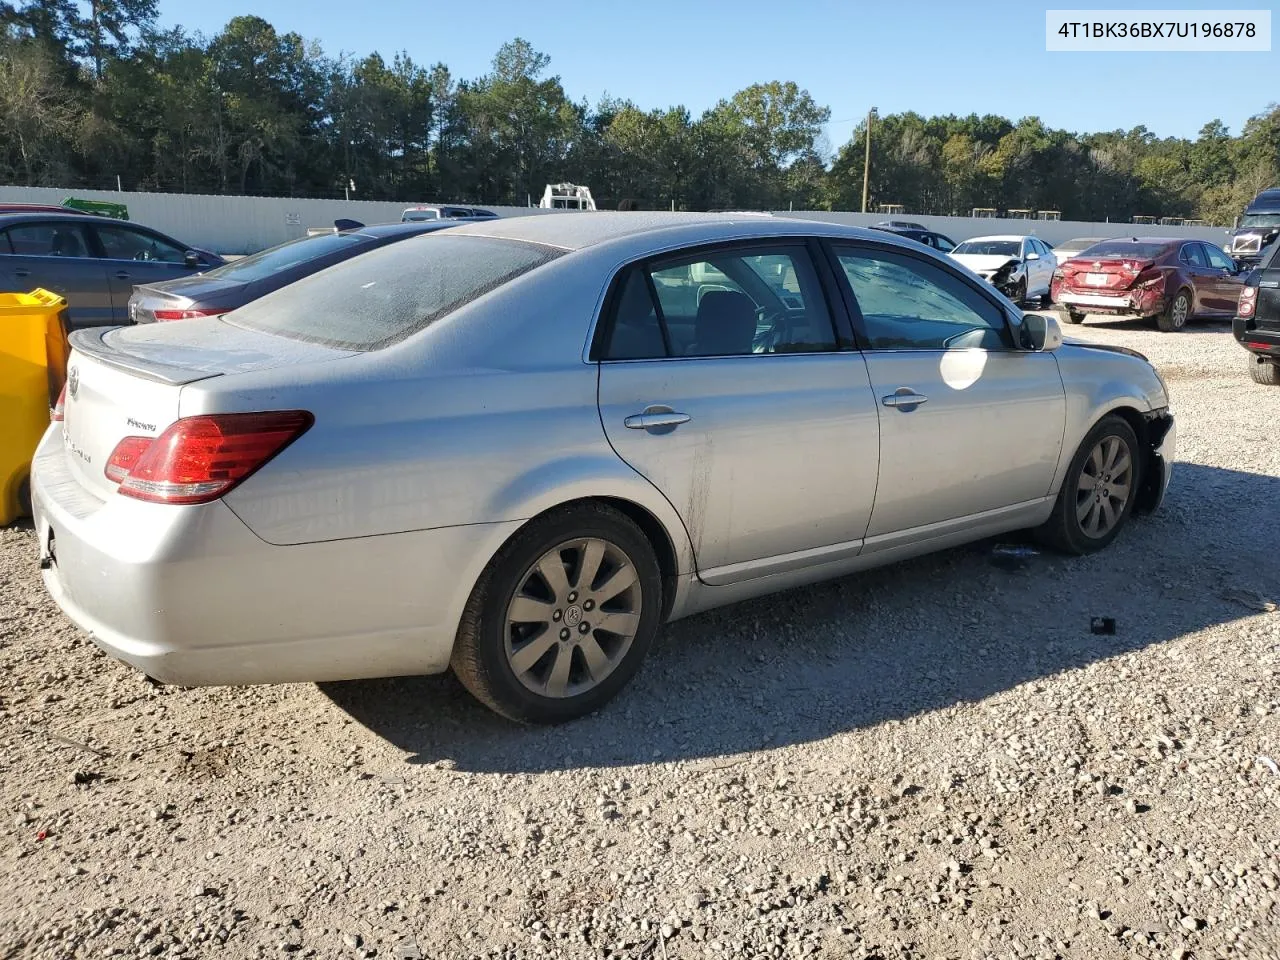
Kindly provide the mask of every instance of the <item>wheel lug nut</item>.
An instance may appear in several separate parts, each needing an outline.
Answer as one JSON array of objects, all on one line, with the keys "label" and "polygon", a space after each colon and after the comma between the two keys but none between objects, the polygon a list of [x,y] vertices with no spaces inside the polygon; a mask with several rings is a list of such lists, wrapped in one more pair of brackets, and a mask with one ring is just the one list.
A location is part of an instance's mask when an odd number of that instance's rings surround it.
[{"label": "wheel lug nut", "polygon": [[563,641],[569,639],[570,635],[570,630],[567,628],[565,628],[560,631],[560,637]]},{"label": "wheel lug nut", "polygon": [[567,598],[568,602],[572,603],[576,601],[577,597],[577,592],[570,592]]},{"label": "wheel lug nut", "polygon": [[592,600],[586,600],[583,605],[584,610],[589,611],[593,609],[595,605]]},{"label": "wheel lug nut", "polygon": [[555,621],[559,621],[562,616],[562,612],[559,610],[554,610],[552,618]]},{"label": "wheel lug nut", "polygon": [[589,630],[589,623],[584,622],[579,625],[579,633],[586,634]]}]

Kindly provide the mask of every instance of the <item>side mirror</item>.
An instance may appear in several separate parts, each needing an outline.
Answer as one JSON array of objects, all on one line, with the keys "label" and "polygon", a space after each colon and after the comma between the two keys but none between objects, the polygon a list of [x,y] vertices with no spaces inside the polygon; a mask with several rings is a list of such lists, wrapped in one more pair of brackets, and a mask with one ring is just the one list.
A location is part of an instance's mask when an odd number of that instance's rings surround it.
[{"label": "side mirror", "polygon": [[1022,315],[1021,338],[1025,349],[1035,352],[1052,352],[1062,345],[1063,339],[1061,328],[1056,317],[1050,314],[1040,313],[1026,313]]},{"label": "side mirror", "polygon": [[1028,261],[1035,261],[1040,259],[1040,255],[1035,252],[1031,252],[1026,255],[1025,259]]},{"label": "side mirror", "polygon": [[184,265],[189,268],[193,269],[199,267],[201,263],[198,253],[188,250],[184,256]]}]

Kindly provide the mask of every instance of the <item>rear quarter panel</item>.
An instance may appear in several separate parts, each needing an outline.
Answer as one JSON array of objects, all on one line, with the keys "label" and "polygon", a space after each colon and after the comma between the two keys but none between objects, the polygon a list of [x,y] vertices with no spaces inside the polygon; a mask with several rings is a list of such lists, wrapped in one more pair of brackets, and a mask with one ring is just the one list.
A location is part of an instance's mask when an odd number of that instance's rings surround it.
[{"label": "rear quarter panel", "polygon": [[597,406],[597,365],[582,360],[588,330],[603,293],[603,277],[559,269],[557,262],[479,299],[399,345],[337,361],[202,381],[184,388],[182,413],[303,407],[316,416],[311,430],[225,499],[256,535],[273,544],[295,544],[527,518],[581,496],[614,497],[638,504],[658,519],[672,540],[680,570],[692,570],[691,549],[678,513],[654,487],[617,457],[604,434]]}]

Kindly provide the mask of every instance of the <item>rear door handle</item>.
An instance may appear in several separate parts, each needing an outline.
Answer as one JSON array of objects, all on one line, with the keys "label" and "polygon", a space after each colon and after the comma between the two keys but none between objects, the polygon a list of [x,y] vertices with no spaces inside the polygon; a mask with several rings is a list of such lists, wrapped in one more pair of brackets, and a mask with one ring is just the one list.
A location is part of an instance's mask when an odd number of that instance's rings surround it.
[{"label": "rear door handle", "polygon": [[128,271],[120,270],[115,273],[115,277],[123,280],[130,279],[131,275]]},{"label": "rear door handle", "polygon": [[629,429],[668,432],[678,426],[690,421],[691,417],[687,414],[666,409],[658,410],[649,407],[644,413],[629,416],[624,419],[624,426]]},{"label": "rear door handle", "polygon": [[909,412],[927,401],[928,397],[915,393],[912,389],[903,387],[897,390],[892,394],[882,397],[882,404],[887,407],[898,408],[905,412]]},{"label": "rear door handle", "polygon": [[24,268],[19,268],[15,270],[15,275],[20,278],[25,278],[30,276],[31,270]]}]

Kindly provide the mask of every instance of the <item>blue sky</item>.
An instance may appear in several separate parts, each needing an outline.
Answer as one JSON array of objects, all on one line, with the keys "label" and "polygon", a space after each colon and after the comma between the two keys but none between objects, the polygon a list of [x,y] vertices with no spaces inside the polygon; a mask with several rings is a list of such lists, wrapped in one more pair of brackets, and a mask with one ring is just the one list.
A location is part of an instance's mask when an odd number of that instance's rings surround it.
[{"label": "blue sky", "polygon": [[[893,3],[828,0],[654,0],[556,0],[550,4],[517,0],[363,0],[160,0],[161,22],[213,35],[232,16],[253,11],[280,29],[320,42],[328,54],[407,51],[418,63],[446,62],[457,78],[485,74],[499,45],[519,35],[551,57],[551,72],[559,75],[570,98],[595,101],[603,94],[626,97],[647,108],[683,104],[696,114],[754,81],[794,80],[831,109],[827,146],[838,150],[871,105],[883,113],[913,110],[923,114],[995,113],[1015,119],[1036,114],[1050,126],[1085,132],[1145,125],[1160,136],[1194,136],[1205,122],[1220,117],[1237,134],[1247,118],[1280,97],[1280,53],[1046,53],[1044,10],[1071,7],[1071,3],[1031,4],[1014,0],[903,0]],[[1186,3],[1167,0],[1153,9],[1266,9],[1256,0]],[[1110,5],[1095,0],[1089,7],[1135,8],[1141,3]]]}]

